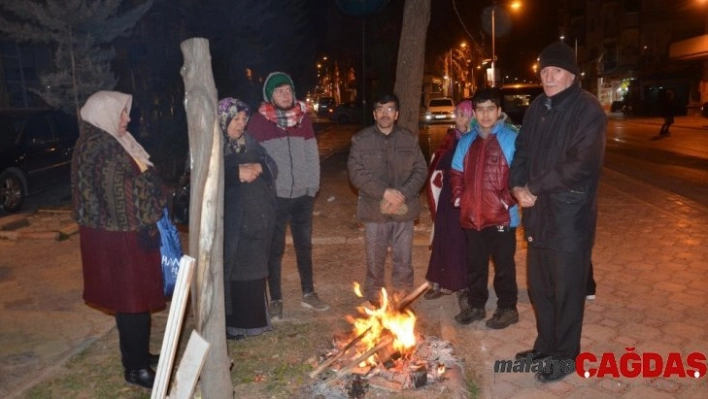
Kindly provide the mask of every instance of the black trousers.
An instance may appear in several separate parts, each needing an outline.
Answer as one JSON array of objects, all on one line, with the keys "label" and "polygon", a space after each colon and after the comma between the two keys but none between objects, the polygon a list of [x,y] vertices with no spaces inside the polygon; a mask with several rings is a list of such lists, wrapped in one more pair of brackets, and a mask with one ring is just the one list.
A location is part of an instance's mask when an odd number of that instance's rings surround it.
[{"label": "black trousers", "polygon": [[527,253],[529,292],[535,314],[538,335],[534,345],[534,351],[548,354],[557,359],[575,359],[580,352],[580,343],[585,304],[586,286],[591,260],[591,250],[574,252],[566,252],[536,248],[529,245]]},{"label": "black trousers", "polygon": [[594,277],[593,265],[591,261],[588,275],[586,287],[587,287],[586,291],[586,295],[595,295],[596,293],[596,283]]},{"label": "black trousers", "polygon": [[484,308],[489,296],[488,283],[490,257],[495,267],[493,285],[497,298],[497,308],[504,309],[516,309],[518,294],[518,288],[516,278],[515,252],[516,248],[516,229],[505,227],[498,228],[494,226],[485,228],[480,231],[465,228],[467,252],[468,284],[469,292],[468,297],[470,308]]},{"label": "black trousers", "polygon": [[116,313],[115,317],[118,330],[122,364],[126,370],[132,370],[146,368],[149,366],[149,347],[151,328],[151,315],[147,312],[142,313]]},{"label": "black trousers", "polygon": [[270,255],[268,283],[271,300],[282,300],[281,276],[282,272],[282,259],[285,251],[287,227],[289,223],[296,256],[297,265],[303,295],[314,292],[312,252],[312,238],[313,220],[314,198],[305,195],[297,198],[277,198],[276,221]]}]

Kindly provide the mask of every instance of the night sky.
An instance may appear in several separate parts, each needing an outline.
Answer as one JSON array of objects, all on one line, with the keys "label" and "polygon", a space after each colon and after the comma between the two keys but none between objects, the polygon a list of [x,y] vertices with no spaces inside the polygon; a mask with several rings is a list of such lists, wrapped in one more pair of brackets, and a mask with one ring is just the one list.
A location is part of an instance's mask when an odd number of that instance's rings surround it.
[{"label": "night sky", "polygon": [[[522,8],[515,12],[509,12],[510,21],[505,35],[503,31],[505,27],[500,18],[501,12],[497,11],[496,44],[497,65],[504,73],[516,71],[531,76],[531,67],[540,52],[545,46],[559,37],[557,0],[522,0]],[[464,40],[470,43],[470,39],[456,15],[452,5],[453,0],[433,0],[430,26],[428,36],[426,53],[429,57],[457,45]],[[492,0],[456,0],[457,8],[468,30],[479,43],[484,45],[486,54],[491,58],[491,33],[485,32],[482,22],[482,11],[492,4]],[[496,1],[498,10],[512,1]]]},{"label": "night sky", "polygon": [[[500,16],[502,11],[497,11],[496,43],[497,65],[505,73],[510,73],[528,78],[532,78],[531,68],[542,48],[559,37],[558,16],[558,0],[523,0],[521,10],[510,14],[510,23],[506,30]],[[454,1],[467,30],[478,43],[484,45],[485,54],[491,57],[491,33],[484,30],[482,19],[483,10],[493,4],[491,0],[432,0],[431,19],[427,37],[426,56],[428,63],[462,42],[472,43],[470,36],[465,31],[453,7]],[[339,54],[339,58],[345,56],[360,57],[361,47],[361,18],[344,15],[332,1],[325,2],[313,2],[313,32],[318,54]],[[382,24],[394,20],[400,21],[404,0],[391,0],[384,10],[378,15],[368,17],[367,22],[370,43],[383,39],[370,36],[382,35],[386,38],[392,35],[391,31],[378,32]],[[503,7],[507,2],[497,1],[498,10]]]}]

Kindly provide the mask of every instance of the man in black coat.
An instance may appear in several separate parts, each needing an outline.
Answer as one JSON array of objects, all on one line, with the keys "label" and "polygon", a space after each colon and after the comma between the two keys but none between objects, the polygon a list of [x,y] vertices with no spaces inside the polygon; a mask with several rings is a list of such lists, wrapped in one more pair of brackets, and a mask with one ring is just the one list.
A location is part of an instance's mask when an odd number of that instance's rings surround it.
[{"label": "man in black coat", "polygon": [[529,291],[536,318],[538,336],[532,349],[517,354],[517,358],[535,361],[551,358],[558,367],[548,367],[536,374],[537,379],[542,382],[558,380],[573,372],[574,359],[579,355],[586,289],[596,228],[598,183],[603,163],[607,119],[604,111],[596,97],[581,88],[577,78],[580,72],[576,63],[573,49],[559,41],[546,47],[539,56],[541,79],[544,93],[535,99],[524,117],[522,128],[516,142],[516,151],[510,172],[510,184],[513,194],[523,208],[523,222],[525,237],[528,244],[527,258]]}]

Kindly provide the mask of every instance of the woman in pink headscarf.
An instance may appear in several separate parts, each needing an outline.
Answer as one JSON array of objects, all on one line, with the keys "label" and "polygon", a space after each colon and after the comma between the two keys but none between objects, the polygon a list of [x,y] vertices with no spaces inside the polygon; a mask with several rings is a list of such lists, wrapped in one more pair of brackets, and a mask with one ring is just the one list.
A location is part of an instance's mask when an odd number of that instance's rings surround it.
[{"label": "woman in pink headscarf", "polygon": [[[465,250],[465,234],[460,225],[460,210],[452,206],[452,194],[448,174],[456,147],[460,137],[470,131],[470,124],[474,117],[473,107],[471,101],[463,101],[455,108],[455,127],[449,129],[442,143],[432,156],[429,171],[429,177],[427,186],[429,207],[434,224],[431,247],[431,255],[426,278],[432,287],[425,295],[425,299],[435,299],[458,290],[458,296],[462,296],[467,285]],[[460,301],[460,307],[467,302]]]}]

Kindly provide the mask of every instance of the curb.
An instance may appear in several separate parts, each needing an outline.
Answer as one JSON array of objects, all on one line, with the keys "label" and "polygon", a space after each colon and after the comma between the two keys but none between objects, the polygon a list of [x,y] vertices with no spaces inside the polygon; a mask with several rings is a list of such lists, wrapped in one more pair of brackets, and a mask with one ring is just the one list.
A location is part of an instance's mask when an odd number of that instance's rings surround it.
[{"label": "curb", "polygon": [[[40,209],[35,212],[31,212],[15,214],[10,215],[0,218],[0,239],[15,241],[20,240],[51,240],[60,241],[78,233],[79,229],[78,224],[73,222],[63,225],[57,229],[30,229],[33,224],[31,219],[36,216],[70,215],[72,211],[66,210],[52,210]],[[41,222],[34,225],[41,224]]]}]

